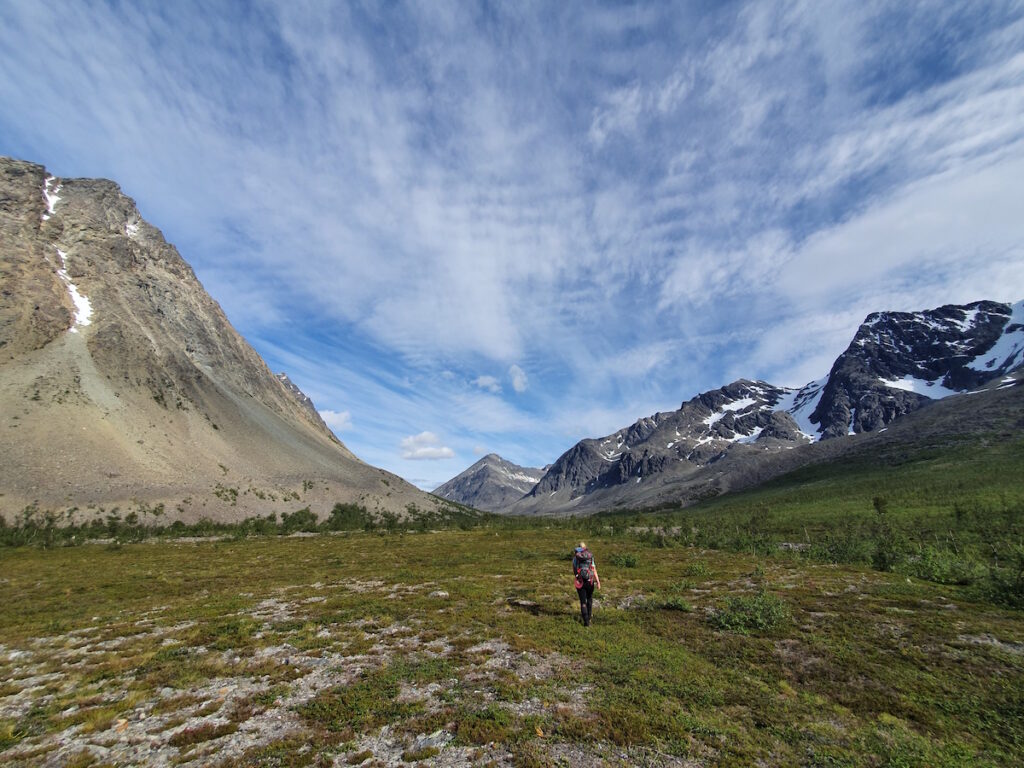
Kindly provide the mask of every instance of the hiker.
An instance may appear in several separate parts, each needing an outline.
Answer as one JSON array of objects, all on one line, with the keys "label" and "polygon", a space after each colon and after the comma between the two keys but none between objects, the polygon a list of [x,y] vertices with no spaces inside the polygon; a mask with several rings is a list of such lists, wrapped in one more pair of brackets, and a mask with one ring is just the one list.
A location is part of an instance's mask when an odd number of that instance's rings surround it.
[{"label": "hiker", "polygon": [[575,579],[575,586],[579,597],[581,613],[584,626],[591,626],[593,594],[595,587],[600,589],[600,582],[593,556],[584,542],[580,542],[579,546],[575,549],[573,559],[573,571]]}]

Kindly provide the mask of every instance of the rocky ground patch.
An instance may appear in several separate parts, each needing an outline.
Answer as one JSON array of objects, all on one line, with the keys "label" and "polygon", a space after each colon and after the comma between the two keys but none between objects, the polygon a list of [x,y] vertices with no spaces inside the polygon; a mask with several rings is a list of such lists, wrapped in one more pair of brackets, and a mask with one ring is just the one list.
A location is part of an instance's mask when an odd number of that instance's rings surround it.
[{"label": "rocky ground patch", "polygon": [[449,766],[807,764],[1018,765],[1024,708],[1024,626],[1017,611],[965,600],[965,591],[867,570],[685,548],[645,547],[634,539],[587,537],[604,562],[593,627],[582,628],[564,554],[579,537],[537,528],[504,538],[480,531],[381,536],[376,534],[0,551],[5,599],[0,617],[0,764],[15,766]]}]

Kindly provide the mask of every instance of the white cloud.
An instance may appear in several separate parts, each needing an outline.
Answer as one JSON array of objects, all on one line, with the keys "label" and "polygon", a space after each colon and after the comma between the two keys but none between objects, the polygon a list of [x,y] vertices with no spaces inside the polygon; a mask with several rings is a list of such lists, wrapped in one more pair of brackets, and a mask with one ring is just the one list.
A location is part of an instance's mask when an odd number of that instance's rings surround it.
[{"label": "white cloud", "polygon": [[482,375],[471,381],[475,386],[493,393],[501,393],[501,386],[499,382],[495,377],[487,375]]},{"label": "white cloud", "polygon": [[794,167],[807,176],[793,192],[796,198],[812,198],[860,176],[899,170],[903,184],[913,183],[915,179],[954,169],[980,158],[997,155],[1024,138],[1024,52],[1009,59],[967,74],[886,107],[865,111],[856,122],[831,136],[825,144],[805,147],[794,159]]},{"label": "white cloud", "polygon": [[528,379],[526,374],[520,366],[513,364],[508,371],[512,386],[515,392],[520,393],[524,392],[528,386]]},{"label": "white cloud", "polygon": [[1002,271],[1003,264],[1020,264],[1024,246],[1024,227],[1019,200],[1024,199],[1024,141],[1015,155],[939,174],[903,189],[900,193],[835,226],[823,229],[802,244],[779,275],[777,287],[790,302],[858,302],[865,293],[876,297],[887,292],[896,284],[918,301],[929,295],[951,302],[983,297],[1013,301],[1022,288],[1019,271],[1013,284],[998,284],[991,280],[992,270]]},{"label": "white cloud", "polygon": [[[303,371],[303,385],[338,425],[362,459],[407,472],[395,450],[466,456],[480,444],[531,465],[544,464],[583,434],[602,434],[738,376],[778,376],[793,384],[821,375],[870,310],[923,308],[951,301],[1024,298],[1024,235],[1014,206],[1024,195],[1024,25],[1019,8],[940,1],[930,4],[797,2],[661,5],[563,10],[558,4],[496,6],[486,25],[469,5],[378,6],[371,22],[345,5],[268,3],[260,14],[236,14],[228,3],[196,15],[53,0],[8,4],[0,33],[0,127],[6,151],[46,163],[59,175],[107,176],[116,179],[177,246],[241,333],[285,370]],[[448,446],[405,436],[410,424],[444,424]],[[416,465],[423,476],[449,469],[439,462]],[[498,392],[524,392],[531,397],[502,399]]]},{"label": "white cloud", "polygon": [[612,132],[631,133],[635,130],[641,114],[646,108],[644,91],[635,84],[629,87],[620,89],[609,94],[607,98],[607,106],[595,111],[589,132],[590,140],[599,148]]},{"label": "white cloud", "polygon": [[351,429],[353,427],[351,415],[348,410],[339,412],[331,410],[321,410],[319,412],[325,423],[336,433]]},{"label": "white cloud", "polygon": [[472,450],[474,455],[479,456],[485,455],[489,452],[484,445],[477,444],[473,446]]},{"label": "white cloud", "polygon": [[742,247],[727,251],[719,251],[710,246],[692,245],[684,255],[680,256],[662,283],[657,307],[662,310],[668,309],[680,302],[699,307],[749,293],[754,287],[768,285],[791,256],[791,246],[785,233],[779,230],[769,230],[754,235]]},{"label": "white cloud", "polygon": [[420,434],[403,438],[400,444],[402,458],[409,460],[437,460],[453,458],[455,454],[451,448],[442,445],[440,440],[433,432],[425,431]]}]

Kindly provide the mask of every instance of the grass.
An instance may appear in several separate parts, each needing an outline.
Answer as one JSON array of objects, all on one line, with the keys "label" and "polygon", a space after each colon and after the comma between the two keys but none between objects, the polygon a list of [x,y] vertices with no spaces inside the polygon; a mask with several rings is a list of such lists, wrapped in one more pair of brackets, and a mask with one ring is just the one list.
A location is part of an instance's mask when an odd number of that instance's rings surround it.
[{"label": "grass", "polygon": [[[69,723],[79,723],[76,747],[109,740],[121,721],[140,717],[149,735],[185,762],[209,760],[218,743],[283,714],[302,723],[300,754],[273,740],[221,758],[224,764],[311,765],[368,752],[383,761],[381,727],[389,726],[390,759],[423,759],[431,749],[514,753],[523,765],[555,762],[553,749],[574,750],[599,764],[601,749],[646,750],[708,764],[1013,765],[1024,759],[1024,623],[1020,612],[980,598],[970,585],[930,582],[861,565],[836,565],[794,556],[708,550],[673,541],[666,547],[638,547],[637,534],[537,524],[532,528],[382,535],[373,531],[307,538],[270,537],[227,541],[1,550],[0,567],[6,594],[0,609],[0,673],[7,682],[0,725],[0,762],[30,766],[20,755],[51,744]],[[594,626],[583,629],[564,555],[584,535],[602,564]],[[49,687],[24,694],[35,706],[13,705],[24,680],[49,674]],[[450,734],[449,742],[424,746],[416,738],[439,731]],[[305,697],[299,694],[306,679],[320,681]]]},{"label": "grass", "polygon": [[187,747],[216,739],[234,733],[238,728],[237,723],[218,724],[204,723],[197,726],[181,730],[171,736],[168,743],[175,747]]},{"label": "grass", "polygon": [[[464,513],[405,526],[393,518],[373,520],[360,507],[341,505],[323,522],[303,510],[228,526],[145,526],[131,513],[69,531],[38,511],[0,530],[0,680],[0,763],[27,766],[71,741],[67,759],[91,760],[89,746],[153,739],[169,764],[301,765],[415,762],[448,758],[483,763],[510,752],[521,766],[622,761],[657,765],[667,754],[699,765],[996,766],[1024,763],[1024,440],[991,438],[805,468],[748,493],[718,496],[691,508],[604,514],[576,521],[510,520]],[[584,537],[596,554],[602,578],[592,627],[582,628],[568,564],[572,546]],[[99,534],[115,539],[115,545],[65,546]],[[282,718],[299,724],[298,733],[276,734]],[[187,542],[171,538],[185,533],[227,538]],[[295,539],[281,534],[313,530],[332,534]],[[221,748],[242,739],[236,755]]]},{"label": "grass", "polygon": [[651,547],[697,546],[764,556],[788,554],[806,561],[863,565],[939,583],[972,586],[977,598],[1024,609],[1024,483],[1024,440],[995,435],[857,456],[803,468],[749,491],[722,495],[683,509],[666,507],[647,511],[616,510],[577,523],[598,531],[621,533],[633,531]]}]

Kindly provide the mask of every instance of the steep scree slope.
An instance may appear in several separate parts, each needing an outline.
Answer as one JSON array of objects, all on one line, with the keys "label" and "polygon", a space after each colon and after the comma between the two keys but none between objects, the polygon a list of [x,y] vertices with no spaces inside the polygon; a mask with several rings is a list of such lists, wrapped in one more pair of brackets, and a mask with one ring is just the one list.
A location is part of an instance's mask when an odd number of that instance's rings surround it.
[{"label": "steep scree slope", "polygon": [[440,502],[396,477],[359,461],[326,427],[309,401],[288,382],[279,380],[233,328],[186,263],[112,181],[52,178],[42,166],[0,157],[0,430],[0,513],[9,518],[27,508],[61,511],[76,507],[80,515],[160,509],[173,518],[237,519],[252,514],[290,511],[306,505],[323,517],[335,502],[362,502],[371,512],[404,515],[409,505],[435,510]]}]

